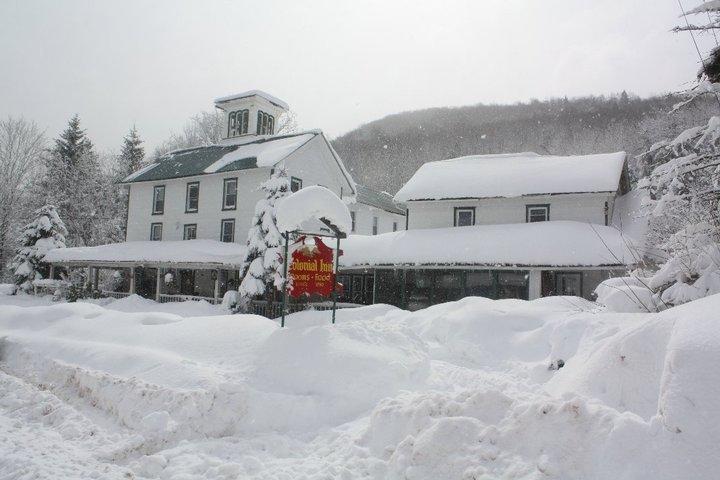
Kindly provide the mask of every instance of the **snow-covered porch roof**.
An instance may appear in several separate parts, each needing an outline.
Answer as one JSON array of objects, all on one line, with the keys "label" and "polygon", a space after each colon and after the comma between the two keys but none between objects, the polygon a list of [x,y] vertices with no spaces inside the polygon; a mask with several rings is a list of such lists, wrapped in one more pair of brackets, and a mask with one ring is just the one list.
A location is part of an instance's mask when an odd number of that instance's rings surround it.
[{"label": "snow-covered porch roof", "polygon": [[44,260],[52,264],[72,266],[106,266],[113,267],[156,266],[168,268],[236,269],[241,267],[246,246],[235,243],[226,243],[213,240],[198,240],[180,241],[145,241],[127,242],[90,247],[79,247],[55,249],[48,252]]},{"label": "snow-covered porch roof", "polygon": [[372,236],[352,235],[341,244],[344,254],[340,258],[340,267],[421,266],[425,267],[440,266],[506,267],[622,268],[637,263],[638,256],[632,240],[613,227],[566,221],[547,222],[408,230]]}]

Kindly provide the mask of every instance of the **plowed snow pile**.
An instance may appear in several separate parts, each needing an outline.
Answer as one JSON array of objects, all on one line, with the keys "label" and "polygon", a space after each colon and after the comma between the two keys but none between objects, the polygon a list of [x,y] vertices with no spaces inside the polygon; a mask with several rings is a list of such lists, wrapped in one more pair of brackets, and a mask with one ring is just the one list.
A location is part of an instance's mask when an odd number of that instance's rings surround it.
[{"label": "plowed snow pile", "polygon": [[616,314],[577,298],[557,297],[532,302],[470,298],[412,313],[381,305],[340,311],[336,326],[329,325],[329,312],[304,312],[288,317],[288,329],[259,316],[180,316],[158,305],[135,301],[99,306],[86,303],[30,306],[0,295],[0,478],[323,479],[333,478],[422,479],[713,479],[720,470],[720,296],[709,297],[659,314]]}]

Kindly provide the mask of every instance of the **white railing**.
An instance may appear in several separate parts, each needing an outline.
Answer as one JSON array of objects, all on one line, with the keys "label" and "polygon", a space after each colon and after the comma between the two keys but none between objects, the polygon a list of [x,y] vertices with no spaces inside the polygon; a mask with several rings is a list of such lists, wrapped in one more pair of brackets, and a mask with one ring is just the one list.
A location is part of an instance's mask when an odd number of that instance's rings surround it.
[{"label": "white railing", "polygon": [[180,295],[160,294],[159,298],[161,303],[179,302],[192,301],[206,301],[212,304],[216,304],[221,302],[221,299],[216,299],[212,297],[199,296],[187,295]]},{"label": "white railing", "polygon": [[132,295],[128,292],[104,291],[104,290],[101,292],[103,296],[112,298],[119,299],[127,297]]}]

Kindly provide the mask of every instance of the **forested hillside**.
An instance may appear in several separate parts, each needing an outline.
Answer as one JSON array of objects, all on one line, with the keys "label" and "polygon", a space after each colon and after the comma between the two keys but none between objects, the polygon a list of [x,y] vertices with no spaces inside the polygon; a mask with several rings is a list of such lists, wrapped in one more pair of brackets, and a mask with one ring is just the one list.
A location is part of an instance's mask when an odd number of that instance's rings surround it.
[{"label": "forested hillside", "polygon": [[474,154],[532,151],[542,154],[577,154],[606,152],[622,150],[632,154],[642,153],[660,139],[671,137],[689,127],[705,122],[710,115],[717,114],[717,104],[707,100],[673,115],[666,114],[681,98],[674,96],[655,97],[644,99],[623,93],[610,97],[587,97],[572,99],[563,98],[510,105],[478,105],[455,108],[435,108],[396,114],[371,122],[335,139],[333,145],[359,182],[394,193],[424,162]]}]

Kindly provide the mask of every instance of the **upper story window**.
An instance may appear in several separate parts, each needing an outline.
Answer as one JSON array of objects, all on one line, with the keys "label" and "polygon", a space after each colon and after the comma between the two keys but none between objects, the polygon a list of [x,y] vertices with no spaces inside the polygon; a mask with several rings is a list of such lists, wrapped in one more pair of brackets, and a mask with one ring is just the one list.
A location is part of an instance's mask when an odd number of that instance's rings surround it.
[{"label": "upper story window", "polygon": [[377,235],[378,233],[378,218],[376,215],[374,218],[373,216],[372,229],[372,233],[373,235]]},{"label": "upper story window", "polygon": [[526,222],[529,223],[536,222],[549,221],[550,217],[549,213],[550,205],[548,204],[543,204],[539,205],[526,205]]},{"label": "upper story window", "polygon": [[235,219],[223,219],[221,222],[221,233],[220,237],[221,241],[229,243],[234,241]]},{"label": "upper story window", "polygon": [[351,232],[355,232],[356,230],[356,212],[352,211],[350,212],[351,220]]},{"label": "upper story window", "polygon": [[153,192],[153,202],[152,215],[164,214],[165,185],[159,185],[154,187]]},{"label": "upper story window", "polygon": [[197,224],[185,224],[183,230],[183,240],[193,240],[197,238]]},{"label": "upper story window", "polygon": [[186,184],[186,196],[185,213],[193,213],[198,212],[199,204],[199,182],[191,182]]},{"label": "upper story window", "polygon": [[222,210],[235,210],[237,206],[237,178],[228,178],[224,179],[223,188],[223,193]]},{"label": "upper story window", "polygon": [[150,240],[153,241],[161,241],[162,239],[162,234],[163,224],[161,223],[152,223],[151,225]]},{"label": "upper story window", "polygon": [[257,124],[256,133],[259,135],[272,135],[274,132],[274,117],[264,112],[259,110],[257,116]]},{"label": "upper story window", "polygon": [[302,189],[302,179],[295,177],[291,177],[290,184],[290,188],[291,192],[295,192],[301,189]]},{"label": "upper story window", "polygon": [[454,226],[468,226],[475,225],[475,207],[456,207],[454,210]]},{"label": "upper story window", "polygon": [[229,113],[228,122],[228,132],[226,136],[231,137],[237,136],[248,133],[249,115],[249,110],[247,109],[235,111]]}]

